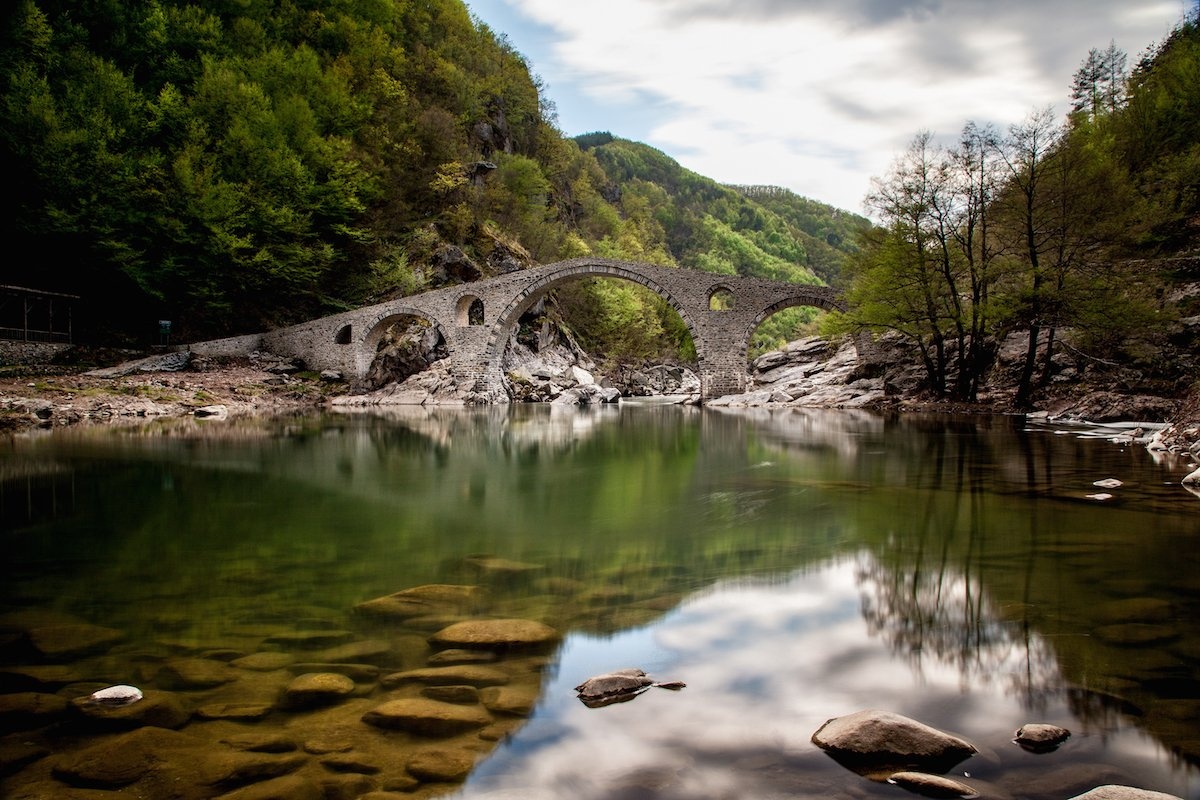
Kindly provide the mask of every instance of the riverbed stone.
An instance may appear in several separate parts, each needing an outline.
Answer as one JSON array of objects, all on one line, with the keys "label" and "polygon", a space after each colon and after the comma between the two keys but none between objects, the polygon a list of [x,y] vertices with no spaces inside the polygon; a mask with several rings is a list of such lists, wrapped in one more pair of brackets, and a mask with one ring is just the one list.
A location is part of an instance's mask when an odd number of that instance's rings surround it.
[{"label": "riverbed stone", "polygon": [[345,630],[321,630],[306,630],[284,631],[278,632],[267,637],[264,643],[304,649],[324,648],[352,641],[355,637],[354,632]]},{"label": "riverbed stone", "polygon": [[250,722],[265,719],[273,710],[273,706],[266,703],[230,702],[228,703],[211,703],[202,705],[196,709],[195,714],[197,718],[205,720],[224,720]]},{"label": "riverbed stone", "polygon": [[532,712],[540,695],[538,685],[532,684],[524,686],[494,686],[483,689],[480,694],[483,705],[490,711],[494,713],[522,717],[528,717]]},{"label": "riverbed stone", "polygon": [[901,771],[893,774],[888,778],[887,782],[913,792],[935,798],[961,798],[977,796],[978,792],[971,786],[944,776],[912,771]]},{"label": "riverbed stone", "polygon": [[477,705],[480,701],[480,692],[477,687],[465,685],[430,685],[423,688],[421,692],[423,697],[444,702],[468,705]]},{"label": "riverbed stone", "polygon": [[237,750],[272,753],[295,752],[299,747],[294,740],[283,735],[274,733],[244,733],[230,736],[220,741]]},{"label": "riverbed stone", "polygon": [[430,643],[436,646],[470,649],[500,650],[544,647],[558,642],[561,636],[556,630],[540,622],[526,619],[478,619],[459,622],[442,629],[429,638]]},{"label": "riverbed stone", "polygon": [[63,717],[68,712],[69,704],[66,699],[54,694],[31,692],[0,694],[0,732],[34,729],[51,723]]},{"label": "riverbed stone", "polygon": [[405,698],[387,702],[365,713],[361,720],[376,727],[403,730],[425,736],[437,737],[454,735],[483,727],[491,722],[491,717],[483,708],[434,701],[427,698]]},{"label": "riverbed stone", "polygon": [[353,693],[355,689],[355,682],[342,674],[323,672],[302,674],[293,679],[284,691],[284,705],[291,709],[311,708],[335,703]]},{"label": "riverbed stone", "polygon": [[422,683],[430,686],[441,685],[465,685],[479,687],[502,685],[510,682],[510,676],[501,670],[491,667],[476,665],[458,665],[443,667],[429,667],[390,674],[381,678],[380,683],[383,687],[391,689],[412,682]]},{"label": "riverbed stone", "polygon": [[228,664],[214,659],[192,658],[181,658],[170,660],[161,665],[155,676],[155,680],[162,688],[172,690],[193,690],[213,688],[234,680],[237,676],[237,671]]},{"label": "riverbed stone", "polygon": [[356,612],[364,615],[398,619],[443,614],[458,614],[467,613],[473,609],[484,595],[484,591],[480,586],[451,584],[428,584],[407,589],[360,603],[354,607]]},{"label": "riverbed stone", "polygon": [[438,749],[422,750],[408,759],[406,767],[409,773],[424,781],[447,782],[460,782],[468,776],[474,765],[475,753],[469,750],[457,749]]},{"label": "riverbed stone", "polygon": [[318,784],[299,775],[286,775],[243,787],[220,795],[215,800],[324,800],[325,794]]},{"label": "riverbed stone", "polygon": [[0,668],[0,684],[10,691],[51,692],[69,684],[83,680],[82,674],[74,668],[66,665],[30,665],[28,666],[11,666]]},{"label": "riverbed stone", "polygon": [[307,763],[309,757],[300,753],[266,753],[208,748],[192,755],[188,770],[200,783],[220,787],[233,787],[275,778],[295,772]]},{"label": "riverbed stone", "polygon": [[873,764],[905,764],[952,765],[976,753],[977,749],[969,742],[902,715],[880,710],[868,709],[826,721],[812,736],[812,742],[842,762]]},{"label": "riverbed stone", "polygon": [[362,754],[351,752],[330,754],[321,758],[320,763],[325,767],[333,772],[371,775],[379,773],[382,768],[376,763]]},{"label": "riverbed stone", "polygon": [[52,625],[33,628],[28,631],[29,640],[35,649],[44,657],[50,660],[66,660],[94,653],[105,651],[124,638],[124,633],[112,628],[84,623]]},{"label": "riverbed stone", "polygon": [[309,672],[325,672],[341,674],[358,683],[371,683],[378,679],[381,670],[379,666],[371,664],[343,663],[315,662],[298,662],[291,665],[290,669],[298,674]]},{"label": "riverbed stone", "polygon": [[473,556],[464,559],[464,563],[482,577],[488,580],[506,582],[530,577],[545,570],[545,565],[525,562],[494,556]]},{"label": "riverbed stone", "polygon": [[434,653],[426,660],[430,666],[443,666],[467,664],[474,664],[495,662],[498,658],[497,653],[486,651],[451,648]]},{"label": "riverbed stone", "polygon": [[72,706],[81,714],[110,728],[119,729],[147,726],[171,729],[181,728],[190,720],[191,715],[177,695],[171,692],[159,690],[144,690],[142,700],[122,706],[110,706],[89,702],[84,698],[77,698],[71,701]]},{"label": "riverbed stone", "polygon": [[1014,742],[1023,748],[1035,752],[1048,752],[1056,749],[1072,735],[1068,729],[1047,723],[1027,723],[1015,732]]},{"label": "riverbed stone", "polygon": [[392,643],[386,640],[378,639],[368,639],[349,643],[313,653],[313,661],[329,662],[364,663],[378,665],[386,665],[395,662],[395,655]]},{"label": "riverbed stone", "polygon": [[160,764],[183,752],[197,747],[201,741],[180,732],[154,727],[147,727],[103,740],[99,743],[81,750],[59,756],[53,766],[54,776],[72,785],[102,788],[118,788],[136,782]]},{"label": "riverbed stone", "polygon": [[293,664],[296,660],[295,656],[287,653],[271,651],[263,651],[237,658],[230,662],[232,666],[241,669],[266,672],[285,668]]},{"label": "riverbed stone", "polygon": [[1183,800],[1177,796],[1159,792],[1140,789],[1121,785],[1110,784],[1101,786],[1071,798],[1068,800]]}]

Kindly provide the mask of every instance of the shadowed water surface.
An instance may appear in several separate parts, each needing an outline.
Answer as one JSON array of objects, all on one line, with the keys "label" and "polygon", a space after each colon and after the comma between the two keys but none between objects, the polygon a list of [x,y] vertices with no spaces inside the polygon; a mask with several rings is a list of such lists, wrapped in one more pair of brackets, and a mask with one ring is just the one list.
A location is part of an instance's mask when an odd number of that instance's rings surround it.
[{"label": "shadowed water surface", "polygon": [[[64,796],[71,786],[167,797],[215,797],[263,787],[347,798],[378,790],[477,798],[905,797],[903,790],[841,767],[809,740],[825,720],[869,707],[902,713],[971,740],[981,751],[947,772],[988,797],[1064,798],[1112,782],[1200,799],[1200,500],[1177,485],[1188,463],[1108,440],[1121,431],[1029,429],[1020,418],[904,416],[822,411],[729,412],[629,406],[585,412],[525,408],[306,418],[272,422],[60,431],[9,441],[0,452],[0,506],[6,558],[0,613],[0,758],[4,797]],[[499,617],[544,621],[563,637],[549,648],[504,651],[488,663],[503,685],[440,691],[416,671],[445,663],[426,639],[457,619]],[[84,757],[109,741],[129,750],[129,728],[46,698],[76,698],[109,683],[134,683],[180,710],[164,724],[183,740],[144,742],[159,766],[105,776]],[[436,736],[371,726],[362,717],[388,700],[431,697],[482,712],[488,724]],[[586,708],[571,688],[589,676],[631,665],[688,684],[681,692],[650,689],[629,702]],[[428,584],[480,587],[469,603],[421,616],[382,619],[354,611],[363,601]],[[287,699],[290,681],[312,672],[349,674],[353,692],[312,706]],[[1072,737],[1053,753],[1029,754],[1010,741],[1027,721],[1069,727]]]}]

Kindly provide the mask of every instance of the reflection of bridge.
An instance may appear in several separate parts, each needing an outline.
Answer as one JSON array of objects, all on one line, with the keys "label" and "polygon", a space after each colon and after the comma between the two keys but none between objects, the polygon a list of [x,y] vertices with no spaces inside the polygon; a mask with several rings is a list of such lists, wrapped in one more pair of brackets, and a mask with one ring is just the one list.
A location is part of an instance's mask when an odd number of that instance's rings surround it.
[{"label": "reflection of bridge", "polygon": [[844,308],[837,294],[828,287],[787,283],[605,259],[581,258],[524,270],[481,281],[444,288],[262,334],[258,345],[277,354],[302,358],[311,369],[336,369],[355,381],[365,376],[386,329],[399,318],[409,315],[422,318],[438,329],[449,351],[449,368],[461,385],[474,385],[476,392],[497,401],[504,397],[501,363],[510,336],[521,316],[552,288],[564,282],[583,277],[623,278],[645,286],[666,300],[681,315],[695,342],[703,397],[709,398],[742,391],[747,382],[747,353],[752,333],[769,315],[789,307],[806,305],[828,310]]}]

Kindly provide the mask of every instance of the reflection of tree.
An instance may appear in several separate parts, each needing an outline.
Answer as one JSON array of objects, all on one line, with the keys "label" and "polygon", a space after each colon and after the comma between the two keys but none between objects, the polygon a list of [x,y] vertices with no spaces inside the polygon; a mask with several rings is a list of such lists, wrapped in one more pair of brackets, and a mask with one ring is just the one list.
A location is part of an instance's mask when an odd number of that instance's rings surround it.
[{"label": "reflection of tree", "polygon": [[1146,531],[1145,508],[1098,507],[1081,501],[1095,477],[1096,451],[1075,438],[1009,431],[995,438],[984,428],[968,430],[945,421],[939,429],[909,440],[910,451],[902,467],[871,467],[891,480],[891,513],[861,517],[859,524],[866,545],[858,565],[863,615],[867,625],[918,671],[934,663],[952,665],[973,684],[1001,681],[1031,709],[1044,708],[1052,698],[1061,698],[1089,730],[1103,733],[1131,723],[1146,730],[1185,760],[1200,761],[1196,735],[1200,683],[1195,674],[1198,633],[1194,625],[1200,556],[1178,543],[1193,541],[1196,523],[1177,508],[1155,507],[1153,531]]},{"label": "reflection of tree", "polygon": [[978,576],[958,572],[944,562],[897,566],[864,555],[860,560],[857,575],[862,595],[862,613],[870,631],[885,638],[895,652],[906,657],[913,669],[920,671],[928,658],[957,667],[964,682],[988,683],[998,678],[1010,681],[1009,689],[1021,696],[1029,709],[1040,709],[1059,683],[1057,662],[1051,649],[1040,638],[1030,635],[1026,627],[1003,621],[1001,613],[981,590]]}]

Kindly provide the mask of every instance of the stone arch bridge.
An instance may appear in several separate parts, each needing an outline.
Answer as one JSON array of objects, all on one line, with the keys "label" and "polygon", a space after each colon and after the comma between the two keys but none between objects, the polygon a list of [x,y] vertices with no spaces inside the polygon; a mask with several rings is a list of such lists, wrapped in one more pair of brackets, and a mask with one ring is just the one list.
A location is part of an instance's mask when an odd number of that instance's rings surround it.
[{"label": "stone arch bridge", "polygon": [[[742,392],[748,381],[747,356],[751,337],[758,325],[773,313],[789,307],[806,305],[828,310],[845,308],[837,293],[828,287],[788,283],[599,258],[579,258],[519,271],[484,280],[439,289],[261,334],[244,345],[303,360],[310,369],[341,371],[352,383],[365,377],[384,332],[404,315],[421,318],[438,329],[449,351],[448,367],[461,386],[473,386],[476,393],[497,402],[506,401],[501,364],[508,341],[521,316],[555,286],[580,277],[620,278],[645,286],[666,300],[678,312],[691,333],[696,347],[702,399]],[[718,294],[723,301],[712,303]]]}]

